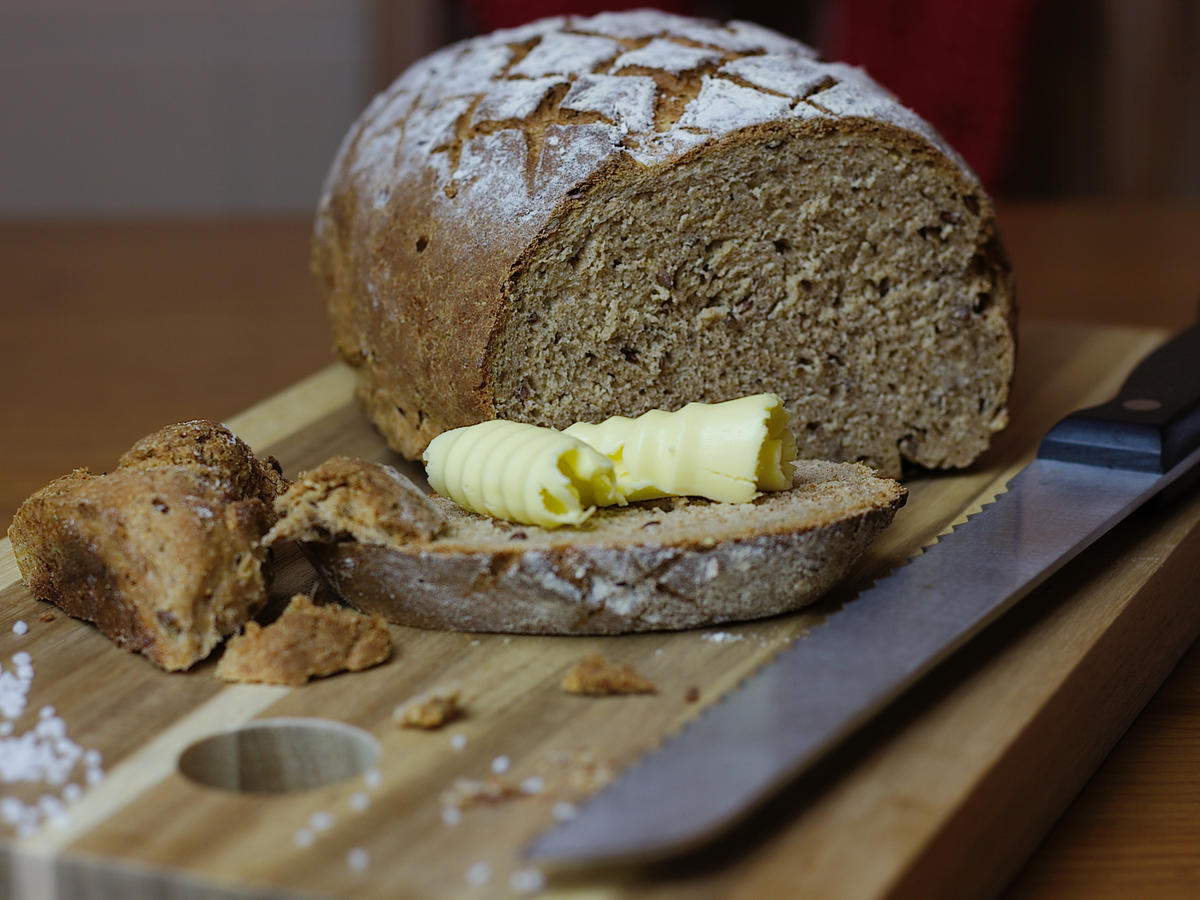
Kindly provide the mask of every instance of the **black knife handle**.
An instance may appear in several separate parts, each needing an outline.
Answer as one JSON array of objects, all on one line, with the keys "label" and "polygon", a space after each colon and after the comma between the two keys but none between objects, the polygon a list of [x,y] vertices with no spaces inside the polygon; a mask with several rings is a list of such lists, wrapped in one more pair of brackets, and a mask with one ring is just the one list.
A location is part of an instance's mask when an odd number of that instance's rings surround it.
[{"label": "black knife handle", "polygon": [[1045,436],[1038,450],[1038,457],[1107,467],[1156,472],[1167,472],[1200,445],[1200,322],[1177,335],[1143,359],[1129,375],[1117,396],[1106,403],[1074,412],[1061,421]]}]

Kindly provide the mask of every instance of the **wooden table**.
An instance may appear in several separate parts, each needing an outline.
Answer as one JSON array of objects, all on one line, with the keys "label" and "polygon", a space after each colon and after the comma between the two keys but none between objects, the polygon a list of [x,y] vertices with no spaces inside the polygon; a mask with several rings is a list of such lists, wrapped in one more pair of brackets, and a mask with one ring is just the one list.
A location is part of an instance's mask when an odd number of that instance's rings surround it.
[{"label": "wooden table", "polygon": [[[19,500],[51,478],[80,465],[103,471],[138,437],[166,423],[196,416],[225,418],[332,361],[323,313],[306,265],[308,224],[301,221],[197,222],[0,225],[0,271],[5,272],[4,316],[0,339],[0,376],[7,387],[0,452],[0,521],[5,528]],[[1010,897],[1191,897],[1200,885],[1200,686],[1200,649],[1193,648],[1008,889]],[[1022,315],[1041,319],[1177,326],[1192,320],[1200,293],[1200,262],[1195,252],[1200,226],[1200,209],[1077,204],[1066,206],[1006,206],[1001,219],[1017,272]]]}]

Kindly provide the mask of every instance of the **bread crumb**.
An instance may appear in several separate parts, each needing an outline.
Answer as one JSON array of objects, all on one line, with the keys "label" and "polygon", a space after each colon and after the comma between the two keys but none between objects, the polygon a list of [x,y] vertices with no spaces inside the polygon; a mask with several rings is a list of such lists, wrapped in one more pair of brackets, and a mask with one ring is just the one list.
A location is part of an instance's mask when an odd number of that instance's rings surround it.
[{"label": "bread crumb", "polygon": [[50,612],[45,612],[38,616],[40,622],[47,623],[54,621],[56,617],[54,613]]},{"label": "bread crumb", "polygon": [[440,799],[443,809],[451,808],[461,810],[482,804],[493,804],[522,795],[521,791],[507,782],[495,777],[476,779],[460,777],[455,779],[451,787],[443,792]]},{"label": "bread crumb", "polygon": [[558,752],[551,754],[551,760],[566,770],[565,785],[572,791],[583,794],[589,794],[610,782],[615,775],[615,770],[611,762],[597,758],[591,749],[579,748],[569,753]]},{"label": "bread crumb", "polygon": [[434,688],[414,697],[396,709],[394,717],[399,726],[429,730],[435,730],[460,715],[462,708],[460,704],[460,688],[457,683]]},{"label": "bread crumb", "polygon": [[656,686],[627,664],[611,662],[599,654],[591,654],[579,661],[564,677],[561,684],[562,689],[569,693],[595,696],[646,693],[655,693]]},{"label": "bread crumb", "polygon": [[318,606],[307,595],[299,594],[293,597],[282,615],[265,627],[249,621],[243,633],[230,639],[216,669],[217,676],[227,681],[278,684],[297,686],[305,684],[311,677],[329,675],[343,671],[359,671],[383,662],[389,657],[391,649],[390,633],[381,617],[364,615],[348,608],[332,605]]}]

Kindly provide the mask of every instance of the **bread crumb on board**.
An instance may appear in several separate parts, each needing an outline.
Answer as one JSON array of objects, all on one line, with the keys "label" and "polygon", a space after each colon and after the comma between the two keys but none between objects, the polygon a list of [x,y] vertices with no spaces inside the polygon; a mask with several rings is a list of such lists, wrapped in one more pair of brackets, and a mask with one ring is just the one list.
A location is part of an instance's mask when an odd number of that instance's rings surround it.
[{"label": "bread crumb on board", "polygon": [[461,704],[461,687],[457,682],[445,685],[438,686],[413,697],[396,708],[394,718],[397,724],[401,727],[435,730],[461,715],[463,708]]},{"label": "bread crumb on board", "polygon": [[598,654],[590,654],[579,661],[564,677],[561,683],[562,689],[568,693],[593,696],[656,693],[656,685],[627,664],[613,662]]},{"label": "bread crumb on board", "polygon": [[391,655],[391,637],[384,620],[378,616],[368,616],[348,608],[332,605],[316,605],[308,595],[296,594],[279,618],[264,627],[249,621],[243,633],[230,639],[217,666],[216,676],[228,681],[265,683],[297,686],[305,684],[311,677],[329,675],[344,671],[359,671],[383,662]]}]

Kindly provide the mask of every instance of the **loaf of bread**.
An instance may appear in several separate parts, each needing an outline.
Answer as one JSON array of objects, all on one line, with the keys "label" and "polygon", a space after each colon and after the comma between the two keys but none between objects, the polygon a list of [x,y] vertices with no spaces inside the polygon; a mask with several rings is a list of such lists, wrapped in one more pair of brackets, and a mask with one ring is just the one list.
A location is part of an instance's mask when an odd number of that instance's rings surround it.
[{"label": "loaf of bread", "polygon": [[973,173],[933,129],[854,67],[819,61],[809,47],[752,24],[712,22],[642,11],[546,20],[454,44],[416,63],[370,104],[344,140],[325,185],[315,225],[313,265],[326,294],[339,352],[359,373],[364,406],[393,447],[411,459],[443,430],[497,417],[555,426],[770,391],[781,394],[796,426],[801,457],[864,460],[894,476],[904,460],[932,468],[968,465],[1004,423],[1014,355],[1013,286],[991,203]]},{"label": "loaf of bread", "polygon": [[[734,504],[671,497],[598,510],[582,526],[547,529],[479,516],[440,496],[424,496],[425,512],[411,506],[412,493],[399,473],[377,478],[378,463],[344,461],[301,475],[294,487],[275,501],[281,523],[299,513],[307,522],[304,550],[330,585],[351,605],[399,624],[438,629],[553,634],[604,634],[685,628],[769,616],[807,606],[843,577],[905,501],[905,488],[860,464],[799,461],[791,490],[765,493],[750,503]],[[354,523],[379,521],[382,512],[404,506],[420,523],[442,522],[432,533],[415,528],[363,529]],[[323,479],[361,488],[340,491],[338,504],[311,505],[308,500]],[[347,477],[351,464],[364,469],[364,477]]]}]

